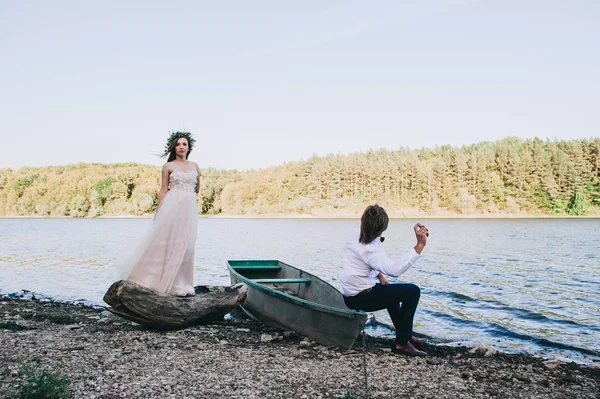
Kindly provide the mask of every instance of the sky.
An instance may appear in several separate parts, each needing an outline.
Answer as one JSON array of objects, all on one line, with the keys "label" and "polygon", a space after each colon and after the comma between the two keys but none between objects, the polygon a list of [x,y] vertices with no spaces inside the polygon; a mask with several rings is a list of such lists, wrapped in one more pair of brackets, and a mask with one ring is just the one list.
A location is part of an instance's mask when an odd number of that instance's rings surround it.
[{"label": "sky", "polygon": [[134,162],[159,166],[165,161],[158,157],[171,130],[190,130],[198,142],[190,157],[203,168],[248,170],[308,159],[313,155],[346,154],[374,149],[427,148],[444,145],[459,146],[509,137],[567,139],[600,137],[600,1],[508,0],[443,0],[339,1],[335,0],[173,1],[24,1],[0,0],[0,168],[95,163]]}]

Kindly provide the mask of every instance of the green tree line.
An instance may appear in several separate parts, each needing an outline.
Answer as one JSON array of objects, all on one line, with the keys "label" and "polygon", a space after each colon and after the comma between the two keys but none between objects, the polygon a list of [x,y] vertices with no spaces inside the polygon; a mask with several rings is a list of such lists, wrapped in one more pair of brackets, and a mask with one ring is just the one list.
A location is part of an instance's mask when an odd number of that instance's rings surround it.
[{"label": "green tree line", "polygon": [[[198,214],[264,215],[269,214],[311,214],[315,215],[356,214],[368,203],[378,202],[393,212],[405,212],[435,215],[456,214],[600,214],[600,138],[565,141],[532,139],[505,138],[496,142],[484,142],[462,147],[443,146],[432,149],[377,150],[347,155],[315,156],[309,159],[260,170],[243,172],[228,170],[204,169],[202,173],[198,209]],[[150,214],[155,211],[160,183],[160,167],[127,163],[123,164],[79,164],[65,166],[0,170],[0,215],[89,217]]]}]

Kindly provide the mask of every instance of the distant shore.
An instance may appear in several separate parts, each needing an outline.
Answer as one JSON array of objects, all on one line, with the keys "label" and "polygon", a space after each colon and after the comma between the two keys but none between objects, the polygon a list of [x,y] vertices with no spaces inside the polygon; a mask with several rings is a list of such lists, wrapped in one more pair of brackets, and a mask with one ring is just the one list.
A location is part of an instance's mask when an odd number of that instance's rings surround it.
[{"label": "distant shore", "polygon": [[278,330],[249,320],[231,320],[174,331],[149,330],[100,309],[71,304],[11,299],[0,297],[0,396],[12,394],[25,377],[19,371],[20,366],[38,361],[44,370],[57,371],[70,380],[72,397],[100,398],[127,397],[228,398],[388,398],[411,397],[478,398],[500,397],[505,398],[596,398],[600,388],[600,368],[537,358],[529,355],[510,355],[499,353],[492,348],[458,348],[427,344],[424,348],[431,355],[424,358],[411,358],[390,353],[391,340],[360,337],[350,350],[322,346],[294,333]]}]

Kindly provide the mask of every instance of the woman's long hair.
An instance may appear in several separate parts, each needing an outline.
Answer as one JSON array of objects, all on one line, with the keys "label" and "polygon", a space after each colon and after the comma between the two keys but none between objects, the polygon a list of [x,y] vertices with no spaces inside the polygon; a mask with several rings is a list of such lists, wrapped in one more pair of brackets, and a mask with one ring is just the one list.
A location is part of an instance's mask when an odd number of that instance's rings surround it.
[{"label": "woman's long hair", "polygon": [[160,156],[163,158],[168,156],[167,162],[170,162],[176,159],[176,149],[177,143],[180,138],[186,138],[188,145],[188,151],[186,155],[187,160],[193,148],[195,141],[190,132],[185,132],[175,131],[177,132],[172,132],[167,140],[164,153]]},{"label": "woman's long hair", "polygon": [[371,242],[380,235],[388,228],[389,218],[385,210],[377,204],[371,205],[366,208],[361,218],[361,227],[359,239],[359,242],[363,244],[367,244]]}]

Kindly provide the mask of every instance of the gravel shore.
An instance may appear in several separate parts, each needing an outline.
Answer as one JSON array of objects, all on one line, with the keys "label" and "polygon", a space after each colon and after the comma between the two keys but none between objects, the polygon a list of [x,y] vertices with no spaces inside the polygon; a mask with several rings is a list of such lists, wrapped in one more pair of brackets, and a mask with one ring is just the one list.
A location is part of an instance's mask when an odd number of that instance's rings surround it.
[{"label": "gravel shore", "polygon": [[390,353],[391,341],[366,337],[366,351],[362,336],[351,350],[322,346],[294,333],[277,330],[249,320],[231,320],[174,331],[149,330],[99,309],[69,304],[0,298],[0,397],[11,397],[24,377],[19,372],[20,366],[38,360],[41,368],[59,372],[71,381],[70,391],[73,398],[365,398],[600,398],[600,369],[522,355],[506,355],[487,348],[452,348],[439,345],[423,347],[431,355],[425,358],[411,358]]}]

